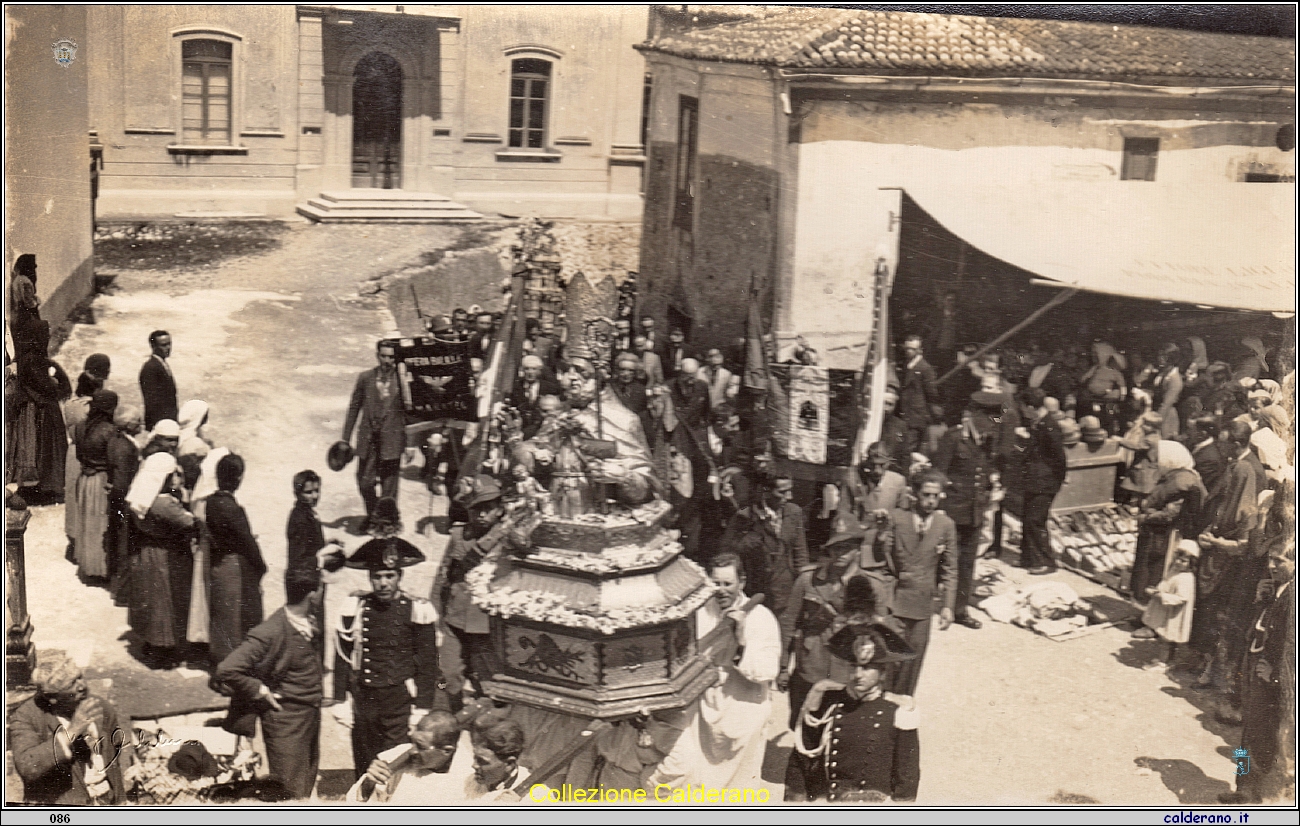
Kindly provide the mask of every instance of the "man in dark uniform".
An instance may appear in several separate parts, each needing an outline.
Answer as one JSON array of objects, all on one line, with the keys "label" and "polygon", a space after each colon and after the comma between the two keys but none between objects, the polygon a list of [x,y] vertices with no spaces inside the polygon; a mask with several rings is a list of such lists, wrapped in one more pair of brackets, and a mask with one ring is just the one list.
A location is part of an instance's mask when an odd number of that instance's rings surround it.
[{"label": "man in dark uniform", "polygon": [[344,608],[338,634],[338,669],[348,673],[353,705],[352,741],[355,773],[359,779],[379,753],[407,741],[411,708],[450,710],[438,661],[436,626],[437,614],[431,602],[404,594],[400,588],[402,569],[423,561],[425,556],[417,548],[395,536],[371,539],[347,560],[347,567],[368,569],[372,592],[355,594]]},{"label": "man in dark uniform", "polygon": [[1065,481],[1067,466],[1063,433],[1044,406],[1045,394],[1040,388],[1026,387],[1019,394],[1022,415],[1028,427],[1028,440],[1023,458],[1023,484],[1024,498],[1022,524],[1021,566],[1027,568],[1031,575],[1051,574],[1057,567],[1050,548],[1048,521],[1052,502]]},{"label": "man in dark uniform", "polygon": [[912,697],[885,693],[880,682],[884,665],[914,658],[913,652],[897,634],[859,613],[828,641],[831,654],[852,664],[852,677],[844,683],[828,679],[817,682],[802,705],[795,731],[795,746],[803,771],[787,774],[786,800],[855,803],[915,800],[920,776],[918,717]]},{"label": "man in dark uniform", "polygon": [[961,411],[959,425],[948,430],[941,439],[933,460],[933,468],[949,477],[949,485],[941,507],[957,526],[958,545],[957,590],[954,622],[977,630],[982,624],[967,611],[972,591],[974,570],[983,520],[991,500],[995,471],[993,462],[994,444],[994,423],[982,410],[986,407],[1000,409],[1000,398],[990,393],[975,392],[966,409]]}]

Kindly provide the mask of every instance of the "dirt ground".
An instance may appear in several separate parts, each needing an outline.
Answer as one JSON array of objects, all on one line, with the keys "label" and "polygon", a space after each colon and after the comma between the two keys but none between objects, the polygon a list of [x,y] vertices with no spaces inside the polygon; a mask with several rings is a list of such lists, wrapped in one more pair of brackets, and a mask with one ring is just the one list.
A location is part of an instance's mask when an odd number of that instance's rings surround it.
[{"label": "dirt ground", "polygon": [[[262,582],[267,613],[283,604],[284,528],[292,502],[291,475],[313,467],[325,477],[319,514],[339,531],[363,512],[350,469],[332,474],[325,466],[326,449],[338,436],[356,373],[373,365],[373,341],[399,323],[402,299],[377,289],[395,274],[419,268],[431,287],[447,291],[491,289],[491,284],[450,283],[462,277],[439,252],[456,247],[466,229],[442,226],[286,225],[268,249],[165,269],[117,269],[111,293],[94,299],[93,323],[77,325],[56,357],[73,377],[89,353],[106,352],[115,361],[109,385],[128,403],[140,403],[136,373],[148,354],[147,333],[162,327],[174,336],[172,363],[181,401],[200,397],[211,404],[210,437],[245,457],[248,471],[237,497],[246,509],[271,569]],[[958,626],[933,634],[917,696],[922,715],[922,775],[918,803],[959,805],[1094,802],[1112,805],[1209,805],[1233,783],[1232,751],[1240,731],[1215,722],[1208,697],[1187,687],[1192,674],[1143,671],[1156,646],[1115,627],[1070,642],[1054,642],[1019,628],[987,621],[980,631]],[[104,590],[83,585],[64,555],[63,506],[37,508],[26,540],[29,597],[37,647],[78,647],[91,666],[143,669],[130,652],[124,609],[115,608]],[[411,592],[425,595],[446,540],[434,527],[447,502],[429,495],[408,470],[399,499],[410,539],[424,549],[429,561],[406,573]],[[334,793],[351,772],[347,729],[325,714],[322,768]],[[779,790],[791,736],[784,731],[785,701],[778,697],[769,729],[772,734],[766,780]],[[1090,600],[1115,600],[1102,587],[1065,572],[1055,574]],[[366,583],[359,572],[343,572],[330,586],[332,604]],[[1024,577],[1022,570],[998,569],[1004,577]],[[492,270],[478,262],[477,279]],[[981,569],[991,577],[995,563]]]}]

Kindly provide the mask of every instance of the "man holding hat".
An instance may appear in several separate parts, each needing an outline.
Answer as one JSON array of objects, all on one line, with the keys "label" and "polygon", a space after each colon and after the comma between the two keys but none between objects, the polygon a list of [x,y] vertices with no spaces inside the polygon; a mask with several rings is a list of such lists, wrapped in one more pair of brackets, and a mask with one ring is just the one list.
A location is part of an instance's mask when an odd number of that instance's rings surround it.
[{"label": "man holding hat", "polygon": [[459,642],[465,678],[473,684],[476,691],[481,690],[480,680],[492,677],[491,652],[488,615],[472,603],[465,575],[482,561],[504,537],[506,529],[502,521],[504,510],[500,485],[491,476],[480,475],[470,480],[470,491],[462,498],[469,515],[467,524],[453,528],[441,568],[434,584],[433,593],[442,606],[444,620]]},{"label": "man holding hat", "polygon": [[[385,340],[377,344],[378,367],[359,373],[350,401],[344,424],[341,441],[349,444],[355,426],[357,430],[356,456],[357,460],[357,484],[367,512],[367,520],[372,516],[379,497],[393,497],[397,495],[401,459],[405,445],[405,423],[396,365],[396,353],[392,343]],[[381,491],[376,494],[376,484]]]},{"label": "man holding hat", "polygon": [[118,805],[126,803],[124,770],[134,763],[133,734],[129,719],[121,717],[111,704],[90,694],[81,669],[61,651],[44,655],[31,676],[38,693],[15,709],[9,721],[9,744],[14,766],[24,784],[23,803],[41,805]]},{"label": "man holding hat", "polygon": [[795,731],[795,749],[804,759],[802,776],[787,776],[786,799],[796,801],[862,802],[914,801],[920,778],[918,715],[912,697],[884,692],[881,681],[884,666],[913,659],[915,654],[897,634],[863,614],[852,617],[828,642],[829,653],[851,665],[853,674],[843,682],[827,679],[814,684],[801,708]]},{"label": "man holding hat", "polygon": [[[350,672],[349,686],[353,702],[352,740],[355,772],[359,778],[379,753],[407,741],[408,722],[412,704],[421,709],[448,708],[437,652],[436,610],[429,601],[409,596],[401,590],[402,569],[425,561],[422,552],[398,536],[401,522],[394,519],[389,528],[360,547],[347,561],[347,567],[368,570],[372,592],[354,594],[344,607],[338,633],[339,671]],[[396,503],[386,498],[379,501],[374,520],[387,520],[390,511],[396,517]]]}]

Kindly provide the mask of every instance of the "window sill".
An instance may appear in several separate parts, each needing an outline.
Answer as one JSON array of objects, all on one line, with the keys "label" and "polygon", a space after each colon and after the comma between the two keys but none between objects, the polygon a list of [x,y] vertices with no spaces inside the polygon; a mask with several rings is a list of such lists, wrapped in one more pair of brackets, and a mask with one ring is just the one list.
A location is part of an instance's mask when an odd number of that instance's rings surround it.
[{"label": "window sill", "polygon": [[507,149],[496,151],[495,156],[498,161],[507,162],[559,162],[563,154],[555,150],[537,149]]},{"label": "window sill", "polygon": [[645,155],[622,155],[614,154],[607,156],[608,160],[611,165],[625,165],[642,166],[646,163],[647,159]]},{"label": "window sill", "polygon": [[503,139],[500,135],[489,133],[467,133],[462,138],[462,142],[477,143],[502,143]]},{"label": "window sill", "polygon": [[172,154],[201,155],[248,155],[248,148],[243,146],[197,145],[177,144],[169,144],[166,149]]}]

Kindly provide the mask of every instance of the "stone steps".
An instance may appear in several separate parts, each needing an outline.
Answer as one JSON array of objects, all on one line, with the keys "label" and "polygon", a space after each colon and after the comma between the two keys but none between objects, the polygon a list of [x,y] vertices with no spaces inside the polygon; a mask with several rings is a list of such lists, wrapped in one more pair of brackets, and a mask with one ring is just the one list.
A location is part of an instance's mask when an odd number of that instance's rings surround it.
[{"label": "stone steps", "polygon": [[433,193],[392,190],[359,189],[342,191],[327,191],[296,207],[298,213],[314,221],[325,223],[352,223],[375,222],[406,223],[461,223],[481,220],[483,216],[445,196]]}]

